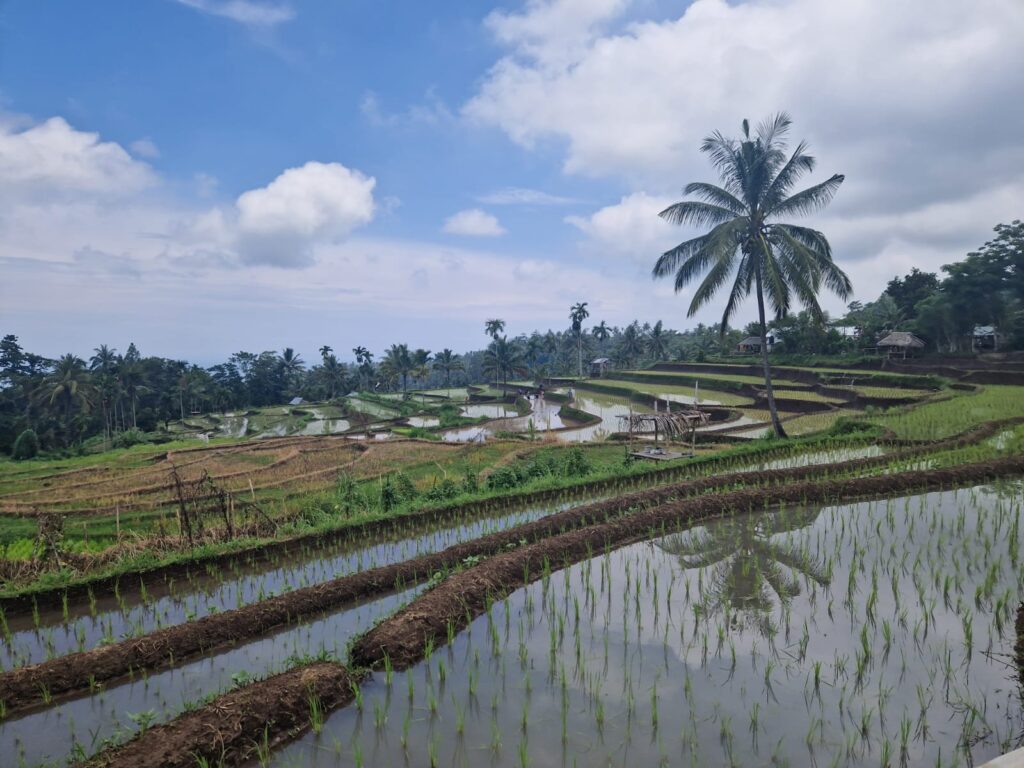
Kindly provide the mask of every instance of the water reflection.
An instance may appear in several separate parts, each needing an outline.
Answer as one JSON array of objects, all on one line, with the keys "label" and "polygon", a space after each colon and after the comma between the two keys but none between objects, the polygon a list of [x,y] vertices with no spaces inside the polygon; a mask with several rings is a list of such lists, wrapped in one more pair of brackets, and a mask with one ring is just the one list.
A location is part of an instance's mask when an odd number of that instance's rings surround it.
[{"label": "water reflection", "polygon": [[766,634],[773,632],[772,615],[777,602],[784,605],[801,593],[801,576],[823,587],[828,586],[830,579],[823,564],[806,550],[798,548],[783,535],[811,526],[821,514],[820,506],[779,510],[757,514],[728,516],[691,530],[668,536],[656,544],[664,551],[677,557],[683,569],[709,568],[704,590],[703,609],[707,612],[725,610],[734,629],[747,624]]}]

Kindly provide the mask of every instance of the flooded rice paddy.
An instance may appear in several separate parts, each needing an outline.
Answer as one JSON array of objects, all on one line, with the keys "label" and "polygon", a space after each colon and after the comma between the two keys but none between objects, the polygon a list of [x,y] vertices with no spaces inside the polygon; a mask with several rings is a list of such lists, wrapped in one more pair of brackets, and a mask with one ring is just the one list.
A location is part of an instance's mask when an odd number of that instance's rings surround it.
[{"label": "flooded rice paddy", "polygon": [[530,765],[534,766],[615,765],[963,766],[980,763],[1020,744],[1023,696],[1014,654],[1014,618],[1021,594],[1021,482],[965,490],[826,507],[794,507],[723,519],[594,557],[515,592],[423,662],[389,680],[381,673],[362,686],[363,704],[330,715],[319,735],[311,734],[273,756],[274,765]]}]

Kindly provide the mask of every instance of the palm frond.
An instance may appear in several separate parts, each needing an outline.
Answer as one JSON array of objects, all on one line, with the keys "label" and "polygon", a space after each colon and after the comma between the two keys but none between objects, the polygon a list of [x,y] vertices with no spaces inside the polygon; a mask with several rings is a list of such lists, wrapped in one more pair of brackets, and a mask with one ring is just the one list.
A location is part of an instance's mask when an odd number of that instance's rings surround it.
[{"label": "palm frond", "polygon": [[776,174],[765,194],[762,203],[764,209],[770,211],[777,203],[785,198],[792,187],[804,174],[813,171],[816,161],[814,157],[806,154],[807,146],[805,142],[800,142],[789,159]]},{"label": "palm frond", "polygon": [[662,278],[674,273],[683,264],[690,260],[702,251],[711,234],[700,236],[683,242],[661,255],[652,270],[652,277],[657,278]]},{"label": "palm frond", "polygon": [[[704,279],[694,294],[688,309],[688,316],[694,316],[704,304],[708,303],[719,289],[728,279],[733,270],[736,248],[720,252]],[[678,292],[687,282],[681,283],[677,273],[676,288]]]},{"label": "palm frond", "polygon": [[772,208],[765,212],[773,216],[780,216],[788,214],[807,215],[823,208],[829,203],[843,181],[845,177],[837,173],[827,180],[821,183],[808,188],[776,203]]},{"label": "palm frond", "polygon": [[700,201],[681,201],[670,206],[659,213],[660,217],[676,225],[684,225],[688,224],[698,227],[715,226],[735,218],[737,214],[728,208]]},{"label": "palm frond", "polygon": [[702,182],[695,182],[686,185],[683,191],[685,195],[697,195],[707,202],[729,209],[739,216],[748,214],[745,204],[728,191],[716,185]]},{"label": "palm frond", "polygon": [[788,133],[793,121],[787,112],[781,111],[776,114],[766,119],[759,124],[756,135],[762,141],[765,146],[774,146],[777,142],[781,142]]},{"label": "palm frond", "polygon": [[740,262],[734,282],[724,309],[720,326],[720,337],[724,337],[728,330],[730,320],[741,300],[750,294],[754,273],[752,261],[749,257],[744,256]]}]

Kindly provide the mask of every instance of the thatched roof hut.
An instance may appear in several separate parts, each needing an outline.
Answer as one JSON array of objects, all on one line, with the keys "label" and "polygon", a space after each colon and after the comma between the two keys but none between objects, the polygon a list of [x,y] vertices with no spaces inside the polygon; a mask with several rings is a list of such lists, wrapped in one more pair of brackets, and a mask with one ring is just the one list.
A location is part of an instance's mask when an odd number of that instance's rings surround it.
[{"label": "thatched roof hut", "polygon": [[905,357],[917,350],[925,348],[925,342],[912,333],[895,331],[890,333],[878,342],[878,348],[887,351],[890,357],[897,356]]}]

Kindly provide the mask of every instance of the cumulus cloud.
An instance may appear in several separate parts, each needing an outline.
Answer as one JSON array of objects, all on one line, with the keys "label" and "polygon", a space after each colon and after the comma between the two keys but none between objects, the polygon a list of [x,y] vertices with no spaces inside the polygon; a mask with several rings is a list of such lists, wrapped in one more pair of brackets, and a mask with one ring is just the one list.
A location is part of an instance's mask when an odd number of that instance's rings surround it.
[{"label": "cumulus cloud", "polygon": [[625,196],[618,203],[603,207],[588,217],[570,216],[564,220],[588,236],[591,245],[596,245],[599,250],[615,255],[628,255],[640,262],[650,264],[660,254],[683,239],[680,229],[669,224],[659,217],[658,213],[675,201],[668,197],[654,196],[641,192]]},{"label": "cumulus cloud", "polygon": [[288,4],[261,2],[254,0],[175,0],[179,3],[209,15],[225,18],[250,27],[269,28],[295,18],[295,12]]},{"label": "cumulus cloud", "polygon": [[131,143],[130,148],[133,153],[138,156],[150,159],[154,159],[160,157],[160,152],[157,146],[150,138],[146,137],[135,141]]},{"label": "cumulus cloud", "polygon": [[465,209],[454,214],[446,220],[442,228],[445,233],[466,236],[481,236],[494,237],[503,235],[507,232],[501,225],[496,217],[480,209]]},{"label": "cumulus cloud", "polygon": [[[994,208],[986,210],[976,201],[989,190],[1015,190],[1024,185],[1024,102],[1018,96],[1024,88],[1024,7],[1016,0],[981,0],[967,5],[956,0],[892,2],[877,0],[824,3],[814,0],[695,0],[679,17],[638,22],[610,0],[569,32],[575,42],[560,57],[545,41],[540,22],[570,3],[529,1],[521,14],[491,16],[487,25],[509,52],[491,68],[476,94],[463,106],[463,114],[477,123],[495,126],[524,148],[546,143],[564,147],[566,173],[621,179],[632,192],[670,189],[694,180],[715,180],[711,167],[697,150],[703,137],[716,128],[735,135],[743,116],[757,120],[783,108],[795,116],[795,135],[809,139],[824,173],[843,172],[848,179],[827,214],[806,221],[833,235],[837,259],[852,273],[863,273],[857,262],[877,264],[879,253],[913,253],[918,265],[933,270],[966,244],[983,242],[994,222],[1014,216],[1003,192]],[[589,235],[609,237],[626,210],[570,221]],[[879,282],[865,274],[857,294],[872,299]]]},{"label": "cumulus cloud", "polygon": [[269,264],[279,266],[307,266],[312,260],[312,245],[319,241],[340,239],[372,220],[375,208],[373,194],[375,179],[337,163],[310,162],[300,167],[286,170],[267,186],[245,192],[236,200],[238,250],[244,262],[255,264]]},{"label": "cumulus cloud", "polygon": [[157,177],[148,165],[135,159],[117,143],[100,141],[98,134],[76,130],[61,117],[54,117],[41,123],[19,130],[14,121],[0,122],[0,196],[25,200],[31,198],[53,199],[79,195],[122,196],[136,193],[156,184]]}]

